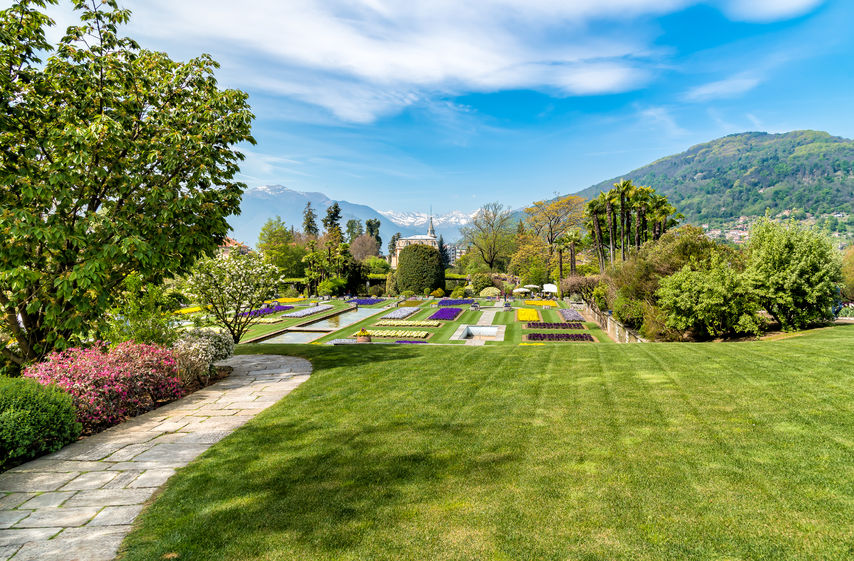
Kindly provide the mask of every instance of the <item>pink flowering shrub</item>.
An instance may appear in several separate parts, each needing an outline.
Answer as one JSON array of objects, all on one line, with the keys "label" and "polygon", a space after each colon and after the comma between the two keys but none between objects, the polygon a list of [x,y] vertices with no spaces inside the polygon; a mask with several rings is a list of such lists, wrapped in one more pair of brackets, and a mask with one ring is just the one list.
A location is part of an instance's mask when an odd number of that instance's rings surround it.
[{"label": "pink flowering shrub", "polygon": [[45,361],[28,367],[23,375],[34,379],[45,385],[55,384],[71,394],[77,413],[77,420],[83,425],[85,433],[92,433],[118,423],[126,418],[140,414],[155,407],[157,402],[181,397],[184,391],[178,375],[176,362],[171,352],[156,345],[140,344],[128,341],[109,349],[100,344],[90,348],[74,348],[50,354]]}]

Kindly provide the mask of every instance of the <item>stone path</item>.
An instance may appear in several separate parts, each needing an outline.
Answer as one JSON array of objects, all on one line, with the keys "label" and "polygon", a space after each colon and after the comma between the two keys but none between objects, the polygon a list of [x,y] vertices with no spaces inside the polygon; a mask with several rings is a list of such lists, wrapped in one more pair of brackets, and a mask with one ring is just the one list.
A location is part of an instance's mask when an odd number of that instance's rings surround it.
[{"label": "stone path", "polygon": [[486,310],[482,312],[482,313],[479,319],[475,325],[482,326],[491,326],[494,320],[495,316],[497,312],[496,310]]},{"label": "stone path", "polygon": [[71,444],[56,453],[29,462],[0,475],[0,561],[109,561],[115,557],[119,546],[144,504],[168,478],[211,446],[292,391],[309,377],[312,365],[304,359],[274,355],[241,355],[219,363],[234,368],[228,377],[191,395],[88,438]]}]

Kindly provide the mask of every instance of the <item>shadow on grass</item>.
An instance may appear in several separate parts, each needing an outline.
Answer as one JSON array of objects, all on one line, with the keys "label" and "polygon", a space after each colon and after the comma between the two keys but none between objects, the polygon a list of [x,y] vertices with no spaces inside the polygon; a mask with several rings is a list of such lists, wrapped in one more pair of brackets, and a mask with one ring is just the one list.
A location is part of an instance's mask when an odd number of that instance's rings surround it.
[{"label": "shadow on grass", "polygon": [[311,361],[315,370],[339,367],[344,364],[351,365],[371,364],[390,361],[405,360],[415,357],[418,353],[412,346],[402,345],[309,345],[287,344],[251,344],[237,346],[234,354],[276,354],[301,357]]},{"label": "shadow on grass", "polygon": [[[521,461],[520,452],[467,451],[453,444],[472,441],[478,428],[469,423],[386,423],[331,432],[321,419],[287,422],[273,419],[242,431],[239,438],[227,440],[191,468],[154,506],[152,514],[167,524],[145,540],[149,549],[135,548],[130,559],[158,558],[166,552],[176,552],[183,558],[202,558],[215,552],[225,559],[258,558],[289,552],[297,558],[308,553],[331,558],[357,547],[365,536],[400,524],[402,520],[437,507],[433,501],[450,479],[474,486],[499,479],[509,464]],[[239,553],[228,548],[239,543]]]}]

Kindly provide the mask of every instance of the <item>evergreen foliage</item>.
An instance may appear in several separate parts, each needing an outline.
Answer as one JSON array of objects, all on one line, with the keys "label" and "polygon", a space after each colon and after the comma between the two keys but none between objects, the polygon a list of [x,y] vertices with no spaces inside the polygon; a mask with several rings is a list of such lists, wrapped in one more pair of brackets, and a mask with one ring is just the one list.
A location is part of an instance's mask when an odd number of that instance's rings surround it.
[{"label": "evergreen foliage", "polygon": [[426,288],[429,292],[438,288],[443,288],[445,283],[444,272],[438,250],[431,246],[420,244],[406,246],[400,253],[396,278],[397,288],[401,293],[408,291],[419,294],[423,293]]}]

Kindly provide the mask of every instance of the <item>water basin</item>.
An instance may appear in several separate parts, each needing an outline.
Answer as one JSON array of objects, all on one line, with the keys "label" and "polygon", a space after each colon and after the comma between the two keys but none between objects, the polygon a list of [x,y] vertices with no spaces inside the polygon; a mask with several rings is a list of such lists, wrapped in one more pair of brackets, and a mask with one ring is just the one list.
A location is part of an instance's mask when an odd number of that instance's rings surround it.
[{"label": "water basin", "polygon": [[382,309],[372,308],[357,308],[332,317],[305,325],[302,327],[320,330],[331,331],[335,331],[342,328],[359,322],[369,317],[382,311]]}]

